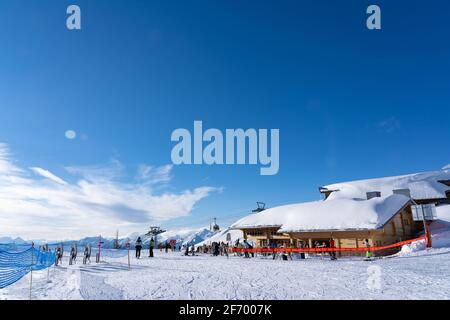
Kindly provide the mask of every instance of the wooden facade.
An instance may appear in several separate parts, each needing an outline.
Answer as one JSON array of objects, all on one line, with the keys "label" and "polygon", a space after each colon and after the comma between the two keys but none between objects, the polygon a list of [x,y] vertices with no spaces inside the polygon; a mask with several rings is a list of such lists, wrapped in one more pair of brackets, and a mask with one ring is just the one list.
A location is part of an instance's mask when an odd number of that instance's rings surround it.
[{"label": "wooden facade", "polygon": [[[336,248],[362,248],[366,247],[364,243],[365,239],[369,240],[370,246],[383,246],[392,244],[397,242],[415,238],[423,228],[422,222],[413,221],[411,207],[408,205],[394,215],[382,228],[371,230],[329,230],[303,231],[284,233],[279,233],[280,226],[273,226],[249,228],[243,228],[244,238],[254,241],[258,247],[267,247],[274,243],[278,245],[300,247],[306,245],[310,248],[313,248],[316,242],[328,244],[330,239],[334,239]],[[339,252],[338,255],[355,255],[359,256],[364,255],[364,252]],[[376,252],[375,255],[386,255],[395,253],[398,249]]]}]

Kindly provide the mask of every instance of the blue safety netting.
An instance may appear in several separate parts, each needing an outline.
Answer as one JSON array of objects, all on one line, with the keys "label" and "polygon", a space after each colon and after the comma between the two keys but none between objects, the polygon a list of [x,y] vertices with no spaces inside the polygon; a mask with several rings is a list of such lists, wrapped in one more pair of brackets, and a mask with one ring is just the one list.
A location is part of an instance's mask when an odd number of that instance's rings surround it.
[{"label": "blue safety netting", "polygon": [[0,288],[4,288],[14,283],[19,280],[32,270],[42,270],[47,268],[54,264],[55,260],[55,252],[47,252],[38,250],[32,247],[24,251],[7,251],[0,249]]},{"label": "blue safety netting", "polygon": [[[113,258],[119,258],[124,257],[128,255],[128,250],[124,249],[104,249],[102,248],[100,252],[101,259],[102,257]],[[91,256],[95,257],[98,252],[98,249],[96,248],[94,249],[93,247]]]}]

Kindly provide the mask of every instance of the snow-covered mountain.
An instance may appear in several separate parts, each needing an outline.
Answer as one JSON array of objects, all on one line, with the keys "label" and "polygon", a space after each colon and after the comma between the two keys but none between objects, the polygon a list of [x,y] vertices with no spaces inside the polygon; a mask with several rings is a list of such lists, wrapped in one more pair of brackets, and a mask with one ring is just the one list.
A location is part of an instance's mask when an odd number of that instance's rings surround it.
[{"label": "snow-covered mountain", "polygon": [[[176,240],[177,245],[183,245],[187,243],[191,245],[201,242],[215,234],[207,228],[177,228],[168,230],[157,237],[158,243],[164,243],[171,240]],[[139,236],[142,240],[145,247],[149,244],[151,237],[146,235],[146,233],[135,232],[123,237],[119,237],[119,247],[125,248],[127,243],[134,245]],[[99,236],[93,236],[91,237],[87,237],[77,240],[64,240],[63,243],[69,247],[72,243],[76,243],[80,246],[84,246],[89,244],[94,248],[98,246]],[[19,245],[32,243],[30,241],[26,241],[21,238],[4,237],[0,237],[0,244],[14,244]],[[115,247],[115,239],[111,237],[102,238],[102,248],[110,249]],[[48,242],[41,240],[39,241],[34,241],[36,245],[41,245]],[[52,242],[54,245],[58,244],[58,242]]]},{"label": "snow-covered mountain", "polygon": [[[179,228],[168,230],[157,237],[158,244],[164,243],[171,240],[176,240],[178,246],[187,243],[191,244],[196,244],[215,234],[206,228],[197,228],[193,229],[189,228]],[[135,232],[123,237],[119,237],[119,247],[124,248],[128,242],[134,245],[138,237],[140,237],[145,247],[149,244],[151,237],[146,235],[146,233]],[[89,244],[94,247],[98,246],[98,236],[94,237],[88,237],[75,241],[65,241],[65,243],[76,242],[78,245],[83,246]],[[102,248],[114,248],[115,238],[102,238]]]},{"label": "snow-covered mountain", "polygon": [[238,240],[243,241],[243,233],[241,230],[228,228],[228,229],[223,230],[216,233],[200,242],[195,245],[199,246],[203,246],[203,244],[210,245],[214,242],[220,243],[221,242],[227,243],[227,234],[229,233],[231,237],[231,241],[229,241],[233,244]]},{"label": "snow-covered mountain", "polygon": [[29,243],[31,242],[28,242],[19,237],[15,238],[9,237],[0,237],[0,244],[10,244],[15,243],[13,244],[20,245]]},{"label": "snow-covered mountain", "polygon": [[184,245],[188,244],[191,245],[195,245],[199,243],[205,241],[203,240],[207,239],[216,234],[216,233],[209,230],[205,228],[206,229],[202,229],[190,235],[184,239],[183,244]]}]

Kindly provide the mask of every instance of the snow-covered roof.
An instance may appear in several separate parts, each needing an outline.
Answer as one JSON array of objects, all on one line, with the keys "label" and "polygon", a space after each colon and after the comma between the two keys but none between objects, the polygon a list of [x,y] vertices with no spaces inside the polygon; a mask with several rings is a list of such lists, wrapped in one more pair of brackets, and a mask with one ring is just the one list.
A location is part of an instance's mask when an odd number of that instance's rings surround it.
[{"label": "snow-covered roof", "polygon": [[321,188],[321,192],[328,192],[332,191],[327,200],[347,198],[348,199],[355,198],[366,199],[366,192],[377,191],[381,192],[381,196],[387,196],[393,193],[393,189],[410,189],[412,198],[416,200],[425,199],[439,199],[446,198],[446,192],[450,190],[450,187],[438,181],[446,181],[450,180],[450,169],[448,168],[439,171],[419,173],[400,176],[362,180],[339,183],[328,185]]},{"label": "snow-covered roof", "polygon": [[247,216],[233,224],[231,228],[239,229],[265,227],[279,227],[281,232],[335,230],[347,230],[378,229],[382,227],[397,213],[409,203],[410,199],[402,195],[391,195],[387,197],[374,198],[369,200],[347,199],[339,199],[304,203],[280,206]]}]

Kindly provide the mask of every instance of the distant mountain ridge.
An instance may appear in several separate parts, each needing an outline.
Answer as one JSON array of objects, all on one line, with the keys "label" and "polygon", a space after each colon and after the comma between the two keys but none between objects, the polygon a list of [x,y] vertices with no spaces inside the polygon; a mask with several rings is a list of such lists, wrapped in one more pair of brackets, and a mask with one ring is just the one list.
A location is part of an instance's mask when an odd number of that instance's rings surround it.
[{"label": "distant mountain ridge", "polygon": [[[216,234],[216,232],[211,231],[207,228],[197,228],[193,229],[185,228],[181,228],[177,229],[171,229],[157,236],[157,240],[159,244],[172,240],[176,240],[177,246],[186,244],[195,245],[208,239]],[[144,247],[148,246],[151,236],[147,236],[146,233],[135,232],[123,237],[119,237],[118,242],[119,248],[125,248],[127,243],[130,243],[133,247],[138,237],[141,237]],[[0,244],[31,245],[32,241],[36,246],[48,243],[44,240],[34,240],[26,241],[19,237],[15,238],[9,237],[0,237]],[[92,236],[88,237],[85,237],[78,240],[66,240],[62,241],[65,246],[69,246],[73,243],[77,243],[78,246],[83,247],[87,245],[91,245],[94,248],[98,246],[99,236]],[[102,243],[102,248],[109,249],[113,249],[115,246],[115,238],[111,237],[101,238]],[[58,241],[49,241],[53,245],[58,244]]]},{"label": "distant mountain ridge", "polygon": [[[172,240],[176,241],[177,245],[194,244],[194,245],[214,235],[215,233],[206,228],[197,228],[193,229],[183,228],[171,229],[157,236],[157,240],[159,244]],[[146,233],[135,232],[123,237],[119,237],[118,242],[119,248],[125,248],[127,243],[130,243],[133,247],[138,237],[141,237],[144,247],[148,246],[151,236],[147,236]],[[65,246],[73,243],[77,243],[77,245],[82,247],[87,245],[91,245],[94,248],[98,246],[99,236],[92,236],[90,237],[85,237],[78,240],[66,240],[62,241]],[[31,244],[31,241],[26,241],[20,238],[14,239],[10,237],[0,237],[0,244]],[[101,237],[102,244],[102,248],[109,249],[113,249],[115,246],[115,238],[111,237]],[[41,245],[46,243],[45,239],[38,241],[34,241],[36,245]],[[52,244],[57,244],[57,241],[51,241]]]},{"label": "distant mountain ridge", "polygon": [[30,243],[31,245],[31,241],[26,241],[19,237],[14,238],[10,237],[0,237],[0,244],[15,244],[20,245]]}]

